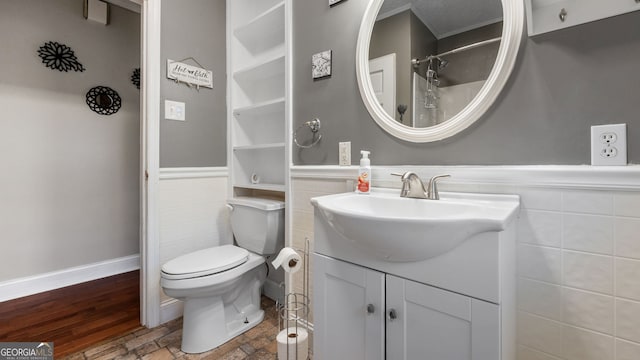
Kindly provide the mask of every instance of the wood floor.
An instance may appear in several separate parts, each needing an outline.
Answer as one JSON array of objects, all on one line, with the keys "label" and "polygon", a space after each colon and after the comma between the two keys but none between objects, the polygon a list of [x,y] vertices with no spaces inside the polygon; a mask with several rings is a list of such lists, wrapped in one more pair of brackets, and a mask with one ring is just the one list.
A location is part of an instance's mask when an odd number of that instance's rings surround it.
[{"label": "wood floor", "polygon": [[90,347],[66,357],[58,357],[57,360],[197,360],[277,360],[277,344],[276,337],[279,332],[278,313],[275,302],[262,295],[261,307],[265,312],[264,320],[258,325],[218,347],[209,351],[198,354],[187,354],[181,351],[182,333],[182,321],[181,317],[152,329],[144,328],[132,331],[110,340]]},{"label": "wood floor", "polygon": [[47,292],[0,303],[0,342],[54,342],[54,356],[58,358],[84,349],[99,342],[116,337],[140,327],[139,316],[139,270],[118,275]]}]

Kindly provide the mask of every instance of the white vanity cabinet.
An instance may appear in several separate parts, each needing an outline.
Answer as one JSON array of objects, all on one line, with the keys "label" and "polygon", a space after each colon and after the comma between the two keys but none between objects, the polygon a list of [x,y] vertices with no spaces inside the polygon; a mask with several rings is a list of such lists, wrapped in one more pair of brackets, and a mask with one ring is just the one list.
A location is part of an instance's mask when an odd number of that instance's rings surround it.
[{"label": "white vanity cabinet", "polygon": [[529,36],[532,36],[557,30],[593,21],[634,11],[640,10],[640,1],[634,0],[551,0],[525,0],[526,6],[528,30]]},{"label": "white vanity cabinet", "polygon": [[385,299],[384,295],[385,274],[377,271],[320,255],[315,254],[313,258],[314,273],[314,299],[313,303],[314,323],[314,359],[319,360],[323,359],[380,360],[385,359]]},{"label": "white vanity cabinet", "polygon": [[401,198],[396,191],[376,188],[367,196],[349,193],[323,196],[311,199],[314,209],[313,299],[314,360],[350,359],[378,360],[515,360],[515,273],[516,219],[519,207],[519,197],[512,195],[456,193],[440,193],[440,200],[429,200]]},{"label": "white vanity cabinet", "polygon": [[321,255],[314,254],[314,353],[315,359],[359,359],[368,360],[417,359],[494,360],[500,359],[500,313],[498,305],[451,292]]},{"label": "white vanity cabinet", "polygon": [[468,360],[490,360],[500,359],[500,314],[498,305],[440,289],[391,275],[386,275],[386,313],[387,359],[445,359]]}]

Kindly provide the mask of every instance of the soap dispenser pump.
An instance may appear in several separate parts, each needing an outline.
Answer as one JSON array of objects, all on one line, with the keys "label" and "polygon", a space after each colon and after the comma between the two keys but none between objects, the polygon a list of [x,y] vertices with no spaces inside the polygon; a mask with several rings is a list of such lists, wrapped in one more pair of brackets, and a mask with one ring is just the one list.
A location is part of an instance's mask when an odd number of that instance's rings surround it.
[{"label": "soap dispenser pump", "polygon": [[369,155],[370,153],[369,151],[361,150],[362,157],[360,160],[360,165],[359,169],[357,186],[356,191],[361,194],[369,194],[371,186],[371,171]]}]

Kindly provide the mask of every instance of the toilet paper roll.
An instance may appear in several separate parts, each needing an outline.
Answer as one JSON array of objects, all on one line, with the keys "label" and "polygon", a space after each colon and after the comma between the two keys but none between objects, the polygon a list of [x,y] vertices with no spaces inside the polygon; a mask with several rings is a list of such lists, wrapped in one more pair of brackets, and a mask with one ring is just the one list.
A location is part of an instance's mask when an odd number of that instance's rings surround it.
[{"label": "toilet paper roll", "polygon": [[308,334],[305,328],[286,328],[278,333],[277,338],[277,352],[279,360],[306,360],[308,357]]},{"label": "toilet paper roll", "polygon": [[279,253],[277,257],[271,262],[275,269],[277,269],[282,266],[285,272],[289,273],[293,273],[297,271],[301,268],[302,264],[302,260],[300,255],[293,249],[289,247],[284,247]]}]

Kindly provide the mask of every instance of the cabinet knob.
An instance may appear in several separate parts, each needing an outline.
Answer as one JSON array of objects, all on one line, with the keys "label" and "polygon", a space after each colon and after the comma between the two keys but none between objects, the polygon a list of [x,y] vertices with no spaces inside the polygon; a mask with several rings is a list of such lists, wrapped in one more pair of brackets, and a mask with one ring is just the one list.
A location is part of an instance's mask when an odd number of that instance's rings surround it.
[{"label": "cabinet knob", "polygon": [[367,314],[373,314],[375,311],[375,306],[372,304],[368,304],[366,308]]},{"label": "cabinet knob", "polygon": [[391,309],[389,312],[389,318],[390,320],[394,320],[397,319],[397,313],[395,309]]},{"label": "cabinet knob", "polygon": [[[568,13],[567,12],[565,8],[562,8],[558,16],[559,16],[559,19],[563,22],[565,21]],[[635,2],[639,1],[640,1],[640,0],[638,0]]]}]

